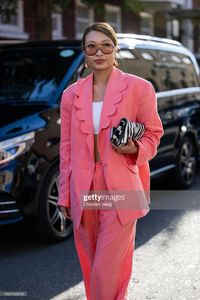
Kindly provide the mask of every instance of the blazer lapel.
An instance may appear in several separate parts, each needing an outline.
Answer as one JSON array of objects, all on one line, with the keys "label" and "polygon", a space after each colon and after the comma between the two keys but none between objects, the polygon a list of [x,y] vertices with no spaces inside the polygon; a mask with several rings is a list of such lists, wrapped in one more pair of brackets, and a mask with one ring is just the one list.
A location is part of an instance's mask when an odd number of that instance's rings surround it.
[{"label": "blazer lapel", "polygon": [[103,129],[107,128],[111,123],[110,117],[116,113],[117,109],[117,104],[121,102],[123,98],[123,92],[127,87],[128,85],[125,79],[128,76],[120,70],[114,67],[108,80],[108,81],[105,93],[103,106],[102,109],[100,123],[99,134],[102,129]]},{"label": "blazer lapel", "polygon": [[83,79],[81,79],[77,82],[75,90],[75,99],[74,104],[77,109],[76,112],[77,117],[81,123],[80,127],[82,132],[87,135],[86,138],[86,142],[91,155],[94,159],[94,137],[93,135],[94,133],[92,115],[92,104],[93,82],[93,74],[90,74],[90,75]]}]

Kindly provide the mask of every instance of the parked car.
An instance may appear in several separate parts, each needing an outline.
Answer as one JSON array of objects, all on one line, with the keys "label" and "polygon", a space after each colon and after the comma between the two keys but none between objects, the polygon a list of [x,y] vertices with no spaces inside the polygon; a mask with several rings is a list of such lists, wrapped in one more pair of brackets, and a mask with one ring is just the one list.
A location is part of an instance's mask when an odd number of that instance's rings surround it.
[{"label": "parked car", "polygon": [[[61,212],[57,206],[59,171],[59,149],[60,117],[59,106],[62,92],[68,85],[87,74],[80,41],[51,41],[49,42],[32,42],[1,46],[0,51],[0,155],[0,224],[16,222],[22,219],[32,221],[38,233],[44,240],[57,241],[65,239],[72,230],[72,224],[68,219],[64,225]],[[150,163],[152,178],[158,177],[170,172],[174,182],[181,188],[187,188],[191,186],[195,177],[200,145],[200,93],[199,70],[195,57],[180,43],[165,39],[128,34],[119,34],[119,48],[117,56],[120,68],[125,71],[145,78],[153,84],[157,93],[158,101],[158,110],[164,126],[165,132],[158,149],[158,154]]]}]

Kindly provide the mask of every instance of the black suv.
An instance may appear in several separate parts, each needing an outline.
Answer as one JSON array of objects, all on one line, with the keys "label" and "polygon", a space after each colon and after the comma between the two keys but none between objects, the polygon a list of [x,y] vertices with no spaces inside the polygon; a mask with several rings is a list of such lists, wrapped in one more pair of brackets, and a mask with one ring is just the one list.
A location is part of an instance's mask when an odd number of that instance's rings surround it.
[{"label": "black suv", "polygon": [[[65,88],[80,77],[87,75],[88,71],[84,65],[84,56],[81,49],[81,41],[53,41],[49,42],[23,43],[12,45],[5,45],[0,47],[0,121],[1,125],[0,134],[0,224],[16,222],[22,219],[31,220],[38,230],[39,235],[49,241],[62,240],[72,231],[72,222],[63,223],[62,215],[59,210],[57,204],[59,172],[59,145],[60,123],[59,105],[62,93]],[[119,41],[118,62],[121,69],[147,79],[154,85],[158,99],[158,110],[164,126],[165,132],[156,156],[150,163],[152,178],[158,177],[169,172],[179,188],[187,188],[191,186],[194,180],[199,155],[200,141],[200,105],[199,68],[193,55],[180,43],[165,39],[127,34],[118,34]]]}]

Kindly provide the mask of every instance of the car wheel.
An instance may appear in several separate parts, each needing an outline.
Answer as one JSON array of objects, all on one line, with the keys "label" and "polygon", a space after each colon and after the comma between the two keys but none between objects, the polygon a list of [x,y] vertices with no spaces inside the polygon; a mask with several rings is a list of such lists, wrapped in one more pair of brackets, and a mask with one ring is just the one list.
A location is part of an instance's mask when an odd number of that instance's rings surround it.
[{"label": "car wheel", "polygon": [[182,142],[180,146],[179,153],[177,159],[176,166],[176,170],[174,174],[174,182],[176,186],[176,187],[185,188],[189,188],[193,183],[195,179],[197,167],[197,154],[194,142],[193,141],[190,137],[185,137]]},{"label": "car wheel", "polygon": [[57,204],[58,196],[59,171],[59,165],[54,165],[49,171],[43,182],[42,187],[39,198],[39,215],[38,222],[37,226],[39,227],[39,238],[44,241],[51,242],[61,241],[67,238],[71,234],[73,229],[72,222],[68,219],[65,220]]}]

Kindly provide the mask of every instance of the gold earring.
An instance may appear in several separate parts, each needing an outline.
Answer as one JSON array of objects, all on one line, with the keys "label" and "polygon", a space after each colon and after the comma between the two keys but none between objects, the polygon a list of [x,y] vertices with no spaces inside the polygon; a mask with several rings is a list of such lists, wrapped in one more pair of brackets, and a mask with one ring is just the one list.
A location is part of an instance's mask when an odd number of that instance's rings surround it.
[{"label": "gold earring", "polygon": [[88,68],[88,65],[86,60],[85,62],[85,66],[84,64],[85,68]]}]

